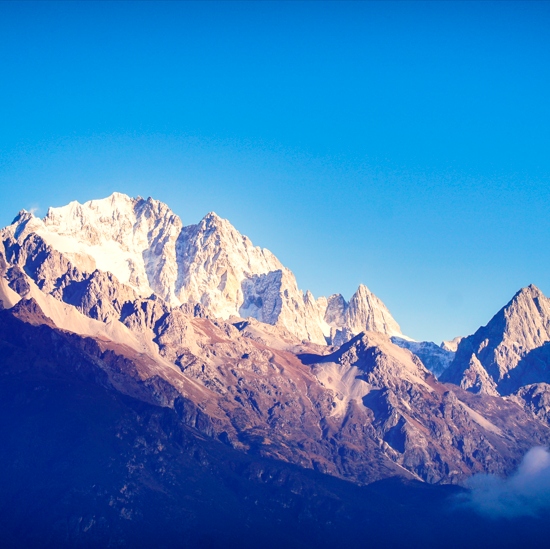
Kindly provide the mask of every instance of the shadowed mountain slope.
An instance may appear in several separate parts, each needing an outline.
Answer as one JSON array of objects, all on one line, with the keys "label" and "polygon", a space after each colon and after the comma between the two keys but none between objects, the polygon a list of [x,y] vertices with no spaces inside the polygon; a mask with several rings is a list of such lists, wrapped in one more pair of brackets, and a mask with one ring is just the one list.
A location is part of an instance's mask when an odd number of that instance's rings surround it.
[{"label": "shadowed mountain slope", "polygon": [[[448,499],[460,491],[456,488],[431,486],[416,482],[384,481],[362,487],[287,463],[241,452],[204,434],[183,417],[184,406],[168,407],[160,399],[154,403],[120,393],[110,382],[107,370],[117,370],[124,376],[132,375],[130,361],[99,349],[94,340],[55,330],[33,302],[23,302],[16,311],[0,311],[0,485],[0,543],[5,549],[32,549],[116,547],[149,548],[279,547],[328,549],[337,545],[403,547],[486,547],[488,542],[509,548],[521,543],[538,543],[544,538],[546,518],[487,522]],[[156,393],[151,384],[145,394]]]}]

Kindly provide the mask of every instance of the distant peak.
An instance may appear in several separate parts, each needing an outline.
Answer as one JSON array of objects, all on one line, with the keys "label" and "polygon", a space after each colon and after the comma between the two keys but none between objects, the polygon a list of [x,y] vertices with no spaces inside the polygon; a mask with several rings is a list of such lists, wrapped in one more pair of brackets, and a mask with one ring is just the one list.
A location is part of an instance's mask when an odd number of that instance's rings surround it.
[{"label": "distant peak", "polygon": [[23,209],[18,212],[18,213],[13,220],[11,224],[13,225],[13,224],[25,222],[35,217],[32,213],[24,209]]},{"label": "distant peak", "polygon": [[209,212],[209,213],[205,215],[202,221],[208,226],[215,226],[217,227],[221,225],[223,225],[228,222],[219,216],[214,212]]},{"label": "distant peak", "polygon": [[544,295],[539,288],[532,284],[528,286],[520,289],[515,295],[513,299],[514,300],[520,297],[532,297],[530,298],[544,297]]},{"label": "distant peak", "polygon": [[129,199],[131,198],[127,195],[123,193],[120,193],[115,191],[107,198],[118,199]]},{"label": "distant peak", "polygon": [[356,293],[356,295],[370,295],[371,293],[367,286],[363,284],[360,284]]}]

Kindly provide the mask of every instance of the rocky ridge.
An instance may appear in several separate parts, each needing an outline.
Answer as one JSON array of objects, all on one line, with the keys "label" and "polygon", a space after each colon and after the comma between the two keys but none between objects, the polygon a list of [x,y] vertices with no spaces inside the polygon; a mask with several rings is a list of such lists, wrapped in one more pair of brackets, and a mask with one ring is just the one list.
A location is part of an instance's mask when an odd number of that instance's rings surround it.
[{"label": "rocky ridge", "polygon": [[[134,291],[136,297],[143,299],[156,295],[172,307],[188,304],[200,304],[208,315],[227,319],[231,316],[248,317],[289,330],[296,338],[322,344],[345,341],[364,330],[373,330],[390,335],[400,335],[400,328],[382,302],[362,284],[348,304],[340,295],[315,300],[311,293],[299,291],[294,275],[268,250],[255,247],[227,221],[212,213],[207,214],[198,224],[184,227],[180,219],[164,204],[151,198],[131,198],[118,192],[109,197],[80,204],[75,202],[60,208],[50,208],[42,221],[29,212],[22,211],[0,235],[6,254],[19,265],[25,261],[24,254],[34,254],[33,267],[37,277],[54,281],[64,274],[66,282],[58,282],[58,286],[72,282],[82,282],[82,276],[67,272],[69,262],[73,271],[90,274],[96,271],[114,275],[118,283]],[[58,298],[65,299],[56,284],[50,282],[51,288],[40,287]],[[44,275],[35,271],[40,268],[44,271],[51,267],[55,272]],[[110,310],[94,314],[105,317],[115,314]],[[126,299],[130,290],[124,290]]]},{"label": "rocky ridge", "polygon": [[[210,213],[198,225],[184,226],[164,204],[116,194],[107,199],[50,210],[43,221],[24,211],[0,235],[0,299],[3,307],[27,323],[83,337],[74,339],[104,373],[91,381],[147,403],[175,410],[182,422],[206,436],[251,455],[288,462],[362,484],[396,475],[436,483],[457,483],[476,472],[509,473],[528,448],[550,441],[546,411],[546,389],[542,384],[502,400],[497,382],[477,356],[471,355],[457,386],[441,384],[424,365],[435,355],[441,365],[454,353],[429,343],[408,342],[383,304],[363,285],[348,303],[339,294],[317,299],[298,290],[294,276],[268,251],[255,248],[226,221]],[[544,358],[545,297],[521,295],[505,318],[533,317],[527,327],[510,332],[515,341],[519,332],[533,345],[529,359]],[[455,371],[469,338],[460,341],[454,361],[442,377]],[[522,379],[536,384],[544,381],[531,375]]]},{"label": "rocky ridge", "polygon": [[536,286],[532,285],[517,292],[510,302],[497,313],[486,326],[479,328],[475,334],[461,339],[458,345],[455,358],[449,367],[441,376],[442,381],[452,382],[473,393],[501,396],[518,403],[526,410],[545,423],[549,425],[550,413],[548,383],[550,383],[550,302]]},{"label": "rocky ridge", "polygon": [[[126,326],[116,319],[106,323],[92,319],[40,291],[22,268],[17,282],[7,283],[7,289],[24,288],[25,294],[8,312],[25,322],[41,328],[47,336],[39,355],[48,355],[47,346],[68,338],[100,369],[88,380],[147,403],[174,409],[185,424],[248,455],[279,460],[363,484],[393,476],[418,479],[433,483],[459,482],[475,472],[508,473],[530,446],[550,441],[550,431],[515,403],[468,393],[439,383],[415,355],[392,344],[388,336],[367,331],[339,347],[300,342],[290,333],[256,320],[204,318],[200,310],[170,309],[162,300],[139,299],[124,306]],[[63,321],[60,306],[76,311],[61,333],[49,314]],[[46,315],[33,295],[39,298],[48,311]],[[19,336],[3,333],[8,342]],[[0,297],[6,303],[8,296],[6,291]],[[127,328],[136,325],[137,332]]]},{"label": "rocky ridge", "polygon": [[498,312],[485,327],[481,327],[473,335],[463,338],[458,345],[455,358],[448,370],[443,374],[442,379],[461,385],[465,389],[497,395],[508,395],[529,384],[544,382],[550,382],[550,370],[548,366],[550,357],[550,300],[544,296],[539,289],[532,285],[520,290],[505,307]]}]

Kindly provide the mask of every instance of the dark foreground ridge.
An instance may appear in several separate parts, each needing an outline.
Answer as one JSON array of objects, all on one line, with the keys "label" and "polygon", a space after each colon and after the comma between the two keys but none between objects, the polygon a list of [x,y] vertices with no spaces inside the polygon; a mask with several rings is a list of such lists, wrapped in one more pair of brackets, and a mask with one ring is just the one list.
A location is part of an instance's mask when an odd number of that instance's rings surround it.
[{"label": "dark foreground ridge", "polygon": [[15,317],[10,311],[0,311],[0,542],[2,548],[127,547],[183,548],[248,547],[332,548],[336,546],[363,547],[514,547],[546,540],[548,517],[506,521],[486,520],[457,505],[453,497],[462,490],[452,486],[431,486],[420,482],[389,479],[363,487],[293,465],[240,452],[203,434],[182,422],[175,409],[150,404],[119,393],[108,385],[94,346],[82,338],[43,324],[34,326]]}]

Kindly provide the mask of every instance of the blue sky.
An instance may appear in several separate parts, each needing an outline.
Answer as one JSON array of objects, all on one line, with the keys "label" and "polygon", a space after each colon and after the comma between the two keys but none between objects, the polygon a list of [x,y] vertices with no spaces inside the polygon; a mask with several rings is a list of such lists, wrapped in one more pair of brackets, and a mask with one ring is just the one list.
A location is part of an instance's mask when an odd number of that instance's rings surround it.
[{"label": "blue sky", "polygon": [[362,282],[384,301],[405,333],[416,339],[441,340],[472,333],[510,299],[520,287],[533,283],[550,296],[550,39],[550,4],[546,2],[406,2],[98,2],[0,2],[0,190],[0,225],[7,225],[21,208],[34,209],[43,217],[48,207],[103,197],[115,191],[161,199],[190,225],[212,210],[228,219],[257,245],[271,249],[295,274],[300,286],[317,296],[340,292],[348,299]]}]

